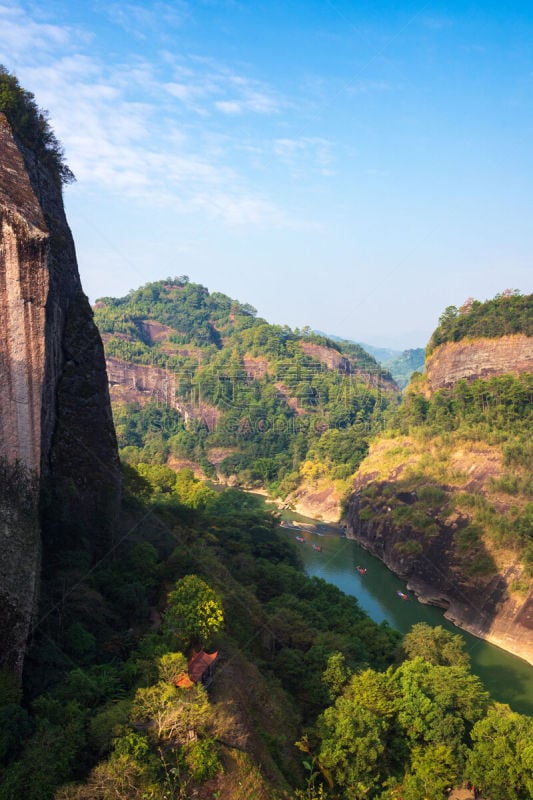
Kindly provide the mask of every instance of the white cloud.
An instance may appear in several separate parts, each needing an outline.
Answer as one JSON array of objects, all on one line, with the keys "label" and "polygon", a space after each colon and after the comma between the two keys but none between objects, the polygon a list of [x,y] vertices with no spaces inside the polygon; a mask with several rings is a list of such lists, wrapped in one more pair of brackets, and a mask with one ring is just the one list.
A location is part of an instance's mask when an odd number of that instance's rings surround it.
[{"label": "white cloud", "polygon": [[261,197],[247,194],[220,192],[198,192],[193,198],[194,207],[206,211],[213,216],[220,218],[228,224],[233,226],[250,225],[262,225],[266,224],[270,227],[284,227],[293,226],[286,216],[273,204]]},{"label": "white cloud", "polygon": [[[229,159],[241,142],[230,129],[222,138],[218,128],[212,136],[204,121],[216,111],[227,117],[238,114],[276,114],[282,102],[270,88],[211,59],[198,57],[174,56],[168,51],[155,63],[147,63],[136,54],[117,63],[101,61],[90,48],[91,33],[31,19],[21,4],[0,4],[0,23],[2,30],[0,58],[9,70],[14,68],[7,52],[16,53],[15,63],[17,75],[23,86],[33,92],[39,105],[49,110],[53,127],[64,146],[68,162],[79,181],[86,189],[127,195],[152,206],[169,206],[182,214],[199,210],[231,224],[291,224],[287,216],[269,200],[247,184],[241,167],[233,167]],[[155,17],[147,17],[143,6],[137,4],[114,5],[107,10],[116,23],[148,27],[155,23]],[[170,4],[156,4],[150,11],[172,12]]]},{"label": "white cloud", "polygon": [[224,114],[228,114],[233,115],[242,113],[243,107],[241,103],[234,101],[215,101],[215,107]]},{"label": "white cloud", "polygon": [[34,60],[43,54],[52,52],[58,47],[67,48],[72,35],[72,30],[61,26],[45,23],[40,23],[32,19],[24,9],[16,4],[7,5],[0,3],[0,28],[1,32],[0,47],[0,61],[10,70],[18,69],[20,60],[25,62]]},{"label": "white cloud", "polygon": [[168,52],[165,56],[174,73],[174,80],[165,83],[164,88],[168,93],[194,110],[207,114],[214,108],[224,114],[233,115],[248,113],[263,115],[277,115],[286,103],[282,98],[269,87],[256,80],[237,73],[212,59],[192,57],[177,63],[175,57]]},{"label": "white cloud", "polygon": [[164,88],[174,97],[180,100],[187,101],[204,93],[197,87],[185,84],[185,83],[170,82],[165,84],[164,83]]}]

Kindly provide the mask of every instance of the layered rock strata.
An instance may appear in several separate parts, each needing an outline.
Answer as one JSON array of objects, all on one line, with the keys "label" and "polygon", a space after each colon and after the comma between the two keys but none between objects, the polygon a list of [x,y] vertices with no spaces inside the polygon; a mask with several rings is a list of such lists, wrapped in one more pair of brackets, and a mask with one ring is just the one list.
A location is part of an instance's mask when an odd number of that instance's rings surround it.
[{"label": "layered rock strata", "polygon": [[133,403],[145,404],[151,402],[162,403],[178,411],[183,417],[186,424],[193,420],[201,420],[211,432],[215,429],[221,416],[220,410],[215,406],[202,400],[201,393],[187,401],[179,396],[180,378],[179,374],[166,369],[150,365],[133,364],[113,357],[108,357],[106,363],[111,397],[114,402]]},{"label": "layered rock strata", "polygon": [[426,371],[428,386],[431,391],[450,386],[461,380],[471,380],[509,374],[515,375],[527,372],[533,372],[533,338],[520,333],[496,338],[482,338],[446,343],[438,347],[426,361]]}]

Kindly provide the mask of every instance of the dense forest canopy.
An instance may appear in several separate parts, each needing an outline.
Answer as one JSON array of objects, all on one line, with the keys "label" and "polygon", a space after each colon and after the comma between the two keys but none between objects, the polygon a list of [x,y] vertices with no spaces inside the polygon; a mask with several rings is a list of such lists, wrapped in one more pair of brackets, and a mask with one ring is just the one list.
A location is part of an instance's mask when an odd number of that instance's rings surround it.
[{"label": "dense forest canopy", "polygon": [[492,338],[518,333],[533,337],[533,295],[523,295],[517,290],[507,290],[484,303],[470,298],[459,308],[450,305],[443,313],[426,349],[427,356],[437,347],[446,342],[452,342],[467,338],[487,337]]},{"label": "dense forest canopy", "polygon": [[[356,600],[320,579],[306,577],[298,567],[297,550],[254,498],[229,489],[218,493],[185,470],[175,473],[164,466],[146,464],[124,469],[125,498],[116,551],[88,573],[82,564],[67,563],[36,632],[28,667],[24,703],[15,681],[0,675],[0,800],[131,800],[225,796],[240,800],[255,796],[268,800],[444,800],[449,787],[471,780],[493,800],[527,800],[533,787],[533,772],[526,745],[533,733],[533,720],[492,702],[477,677],[473,676],[459,636],[420,623],[403,639],[386,624],[376,625],[360,609]],[[197,647],[221,654],[207,690],[201,683],[182,686],[188,659]],[[61,596],[60,589],[73,584],[76,589]]]}]

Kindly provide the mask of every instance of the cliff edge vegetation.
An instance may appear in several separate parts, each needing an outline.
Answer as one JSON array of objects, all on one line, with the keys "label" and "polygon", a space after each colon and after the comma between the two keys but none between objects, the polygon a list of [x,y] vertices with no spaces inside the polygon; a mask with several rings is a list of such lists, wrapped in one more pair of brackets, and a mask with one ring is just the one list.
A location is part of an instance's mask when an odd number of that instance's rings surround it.
[{"label": "cliff edge vegetation", "polygon": [[533,336],[533,295],[523,295],[517,290],[507,289],[484,303],[469,297],[460,307],[452,306],[447,307],[439,319],[439,324],[432,335],[426,349],[426,357],[430,355],[436,348],[447,342],[456,342],[468,338],[493,338],[519,333],[529,337]]},{"label": "cliff edge vegetation", "polygon": [[34,95],[22,87],[15,76],[0,64],[0,111],[4,113],[14,134],[19,141],[62,184],[69,183],[74,180],[74,175],[66,162],[63,148],[50,125],[48,113],[37,105]]},{"label": "cliff edge vegetation", "polygon": [[[419,375],[412,379],[403,402],[387,434],[374,441],[357,474],[348,515],[350,533],[380,557],[396,572],[406,577],[422,599],[446,607],[448,617],[465,628],[525,658],[533,661],[532,617],[533,539],[533,450],[530,439],[533,420],[533,372],[520,370],[510,357],[506,374],[491,374],[490,360],[483,359],[481,371],[489,377],[476,377],[472,369],[469,379],[448,380],[442,388],[431,389],[428,377]],[[504,320],[504,309],[531,308],[531,297],[515,295],[499,297],[485,305],[489,319],[501,318],[499,342],[508,338],[508,326]],[[530,314],[526,314],[519,325],[513,311],[513,337],[520,337],[518,351],[533,357],[533,338],[529,337]],[[443,343],[430,355],[436,370],[439,366],[439,356],[446,353],[449,343]],[[482,307],[478,303],[476,325],[482,325]],[[476,339],[468,344],[475,351]],[[486,337],[479,346],[485,349]]]}]

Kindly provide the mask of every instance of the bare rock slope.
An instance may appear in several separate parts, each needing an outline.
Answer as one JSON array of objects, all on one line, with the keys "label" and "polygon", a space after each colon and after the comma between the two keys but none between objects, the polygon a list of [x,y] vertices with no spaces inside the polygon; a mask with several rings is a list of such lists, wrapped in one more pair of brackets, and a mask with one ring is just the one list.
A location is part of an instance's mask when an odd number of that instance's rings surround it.
[{"label": "bare rock slope", "polygon": [[452,385],[462,379],[487,378],[507,374],[520,374],[526,372],[533,372],[533,338],[522,334],[515,334],[494,338],[465,339],[458,342],[449,342],[438,347],[426,361],[426,370],[428,385],[431,391]]}]

